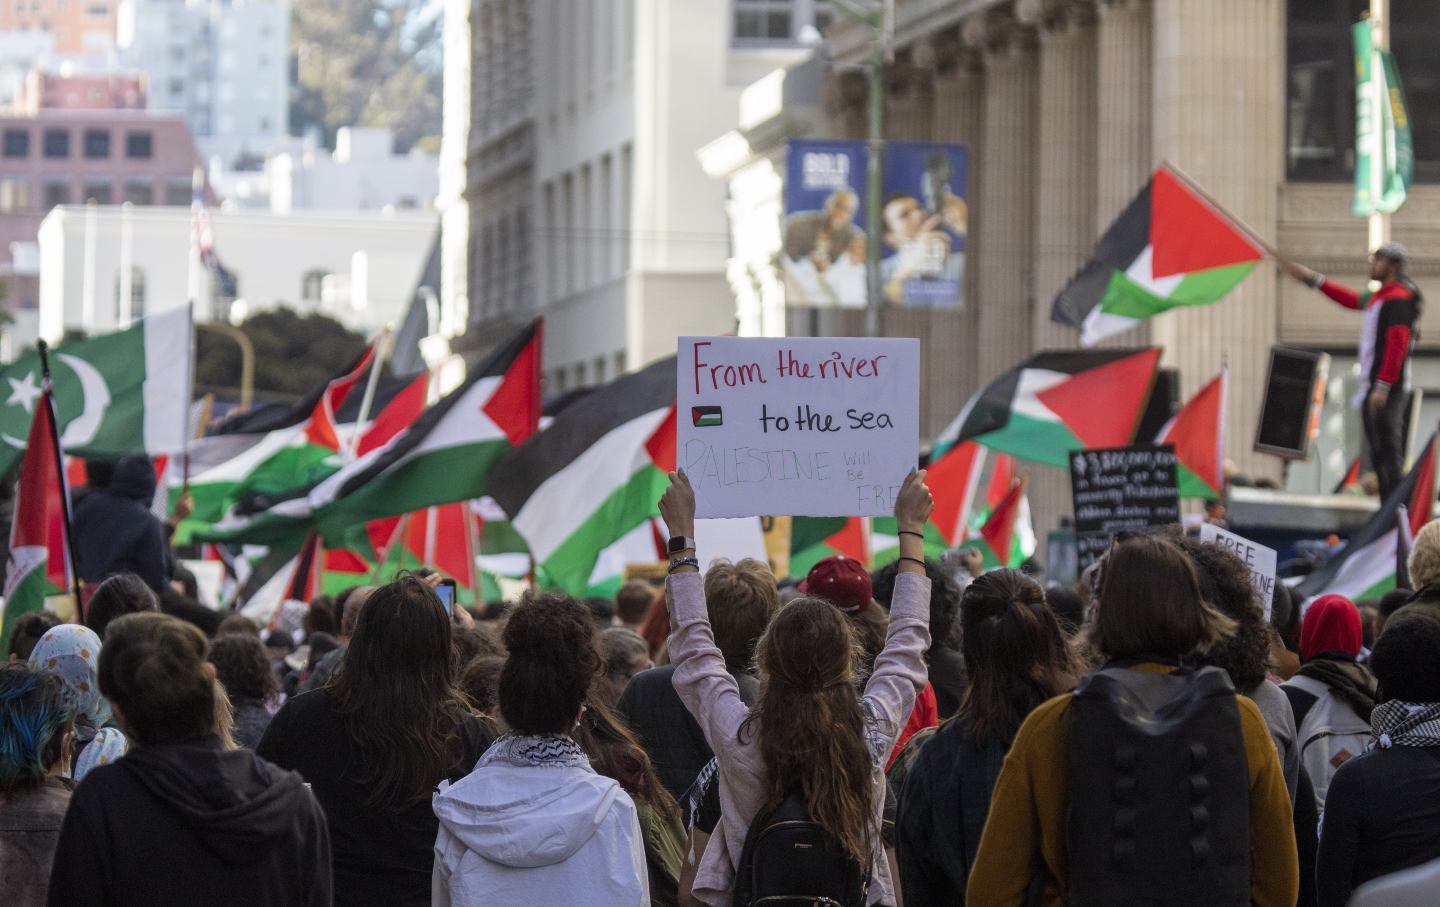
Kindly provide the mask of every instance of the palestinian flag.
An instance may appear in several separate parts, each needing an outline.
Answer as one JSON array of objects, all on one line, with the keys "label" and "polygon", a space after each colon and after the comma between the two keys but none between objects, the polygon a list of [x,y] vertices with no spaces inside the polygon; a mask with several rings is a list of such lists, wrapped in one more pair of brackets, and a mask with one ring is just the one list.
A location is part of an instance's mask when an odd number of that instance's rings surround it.
[{"label": "palestinian flag", "polygon": [[1136,326],[1139,322],[1175,307],[1207,305],[1219,300],[1246,277],[1265,253],[1235,222],[1199,195],[1184,179],[1163,165],[1102,237],[1091,258],[1065,286],[1052,304],[1052,320],[1081,330],[1085,347]]},{"label": "palestinian flag", "polygon": [[47,381],[37,399],[21,466],[11,531],[9,552],[4,588],[4,610],[0,617],[0,651],[6,651],[15,622],[22,614],[42,609],[46,597],[60,594],[68,588],[68,565],[62,496],[67,494],[54,443],[55,414],[50,387]]},{"label": "palestinian flag", "polygon": [[194,504],[193,514],[177,527],[177,544],[185,544],[193,534],[207,532],[244,498],[282,496],[299,487],[307,487],[339,468],[341,442],[335,414],[366,375],[374,355],[373,344],[344,369],[293,407],[271,414],[245,415],[208,437],[190,444],[188,484],[183,476],[171,477],[172,500],[183,488],[191,494]]},{"label": "palestinian flag", "polygon": [[1155,445],[1174,445],[1178,464],[1178,490],[1181,497],[1206,498],[1221,498],[1225,485],[1223,466],[1225,441],[1224,430],[1228,384],[1228,367],[1222,367],[1220,374],[1199,391],[1161,430],[1155,440]]},{"label": "palestinian flag", "polygon": [[468,501],[443,504],[407,514],[399,518],[394,532],[383,552],[383,560],[376,568],[374,581],[379,583],[391,582],[400,571],[429,567],[456,581],[457,598],[462,605],[475,605],[481,594],[476,560],[477,546],[477,518]]},{"label": "palestinian flag", "polygon": [[543,322],[538,318],[491,353],[460,386],[429,409],[407,429],[320,484],[309,494],[306,507],[324,537],[338,537],[355,524],[447,503],[478,498],[486,494],[493,465],[536,433],[541,414],[541,367]]},{"label": "palestinian flag", "polygon": [[500,461],[491,472],[488,491],[511,518],[514,529],[526,540],[535,562],[537,584],[580,595],[587,589],[601,552],[658,514],[658,500],[668,484],[667,474],[676,467],[675,358],[671,357],[602,386],[556,414],[552,425]]},{"label": "palestinian flag", "polygon": [[650,564],[666,561],[668,556],[666,549],[666,532],[659,518],[651,518],[635,528],[599,552],[585,590],[584,596],[613,598],[623,583],[626,568],[633,564]]},{"label": "palestinian flag", "polygon": [[1399,508],[1405,507],[1409,516],[1409,537],[1413,537],[1432,516],[1436,494],[1435,437],[1433,434],[1410,471],[1370,519],[1350,538],[1345,547],[1321,569],[1307,576],[1294,588],[1304,601],[1328,593],[1342,594],[1354,601],[1377,598],[1396,587],[1397,560],[1402,543],[1401,529],[1397,526],[1396,515]]},{"label": "palestinian flag", "polygon": [[[193,335],[189,305],[146,318],[128,329],[63,345],[51,350],[52,397],[64,452],[109,460],[136,453],[175,453],[183,450],[190,436],[190,391],[193,367]],[[1,385],[7,395],[0,412],[0,474],[7,473],[20,462],[41,389],[41,366],[38,352],[28,352],[0,371]]]},{"label": "palestinian flag", "polygon": [[[820,561],[828,557],[839,555],[855,560],[868,567],[872,565],[871,545],[884,546],[884,553],[893,555],[886,560],[878,554],[874,563],[884,564],[898,556],[898,541],[893,518],[888,519],[889,534],[874,537],[865,517],[796,517],[792,518],[791,552],[789,573],[794,577],[804,577]],[[927,538],[933,529],[927,526]]]},{"label": "palestinian flag", "polygon": [[1035,540],[1024,479],[1018,479],[993,507],[978,531],[977,547],[983,555],[985,568],[1002,567],[1017,567],[1034,552]]},{"label": "palestinian flag", "polygon": [[965,441],[973,441],[990,449],[1059,468],[1068,468],[1068,453],[1079,449],[1123,447],[1130,445],[1149,398],[1161,352],[1158,347],[1136,350],[1050,351],[1035,354],[978,392],[934,444],[938,455]]}]

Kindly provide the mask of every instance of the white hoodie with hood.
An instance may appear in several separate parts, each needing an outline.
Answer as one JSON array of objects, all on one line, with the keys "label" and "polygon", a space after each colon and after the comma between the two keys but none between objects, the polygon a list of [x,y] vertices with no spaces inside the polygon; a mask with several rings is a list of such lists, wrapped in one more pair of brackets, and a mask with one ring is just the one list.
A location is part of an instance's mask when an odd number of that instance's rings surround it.
[{"label": "white hoodie with hood", "polygon": [[634,802],[616,781],[595,773],[583,751],[569,737],[506,735],[495,741],[467,777],[453,785],[442,785],[432,802],[439,823],[432,880],[433,906],[519,904],[528,907],[582,903],[620,907],[647,907],[649,898],[645,851]]}]

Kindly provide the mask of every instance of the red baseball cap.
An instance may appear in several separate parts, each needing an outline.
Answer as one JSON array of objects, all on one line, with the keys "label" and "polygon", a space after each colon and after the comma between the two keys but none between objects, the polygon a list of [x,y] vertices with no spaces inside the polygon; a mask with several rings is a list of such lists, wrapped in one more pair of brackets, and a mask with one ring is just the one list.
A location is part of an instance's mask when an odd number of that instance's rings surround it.
[{"label": "red baseball cap", "polygon": [[800,592],[825,600],[846,614],[859,613],[872,603],[872,587],[870,575],[857,560],[840,556],[832,556],[819,561],[797,587]]}]

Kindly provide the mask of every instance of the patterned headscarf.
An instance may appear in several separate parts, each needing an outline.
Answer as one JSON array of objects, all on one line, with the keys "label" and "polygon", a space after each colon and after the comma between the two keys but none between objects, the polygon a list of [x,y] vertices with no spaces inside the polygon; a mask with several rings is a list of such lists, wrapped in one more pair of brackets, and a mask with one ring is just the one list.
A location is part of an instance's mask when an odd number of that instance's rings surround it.
[{"label": "patterned headscarf", "polygon": [[99,766],[108,764],[122,757],[128,749],[128,741],[120,731],[114,728],[102,728],[80,753],[74,768],[73,779],[79,783],[91,770]]},{"label": "patterned headscarf", "polygon": [[89,628],[76,624],[63,624],[52,628],[43,635],[30,656],[29,664],[32,669],[51,671],[63,682],[77,713],[75,733],[78,743],[87,743],[112,719],[109,703],[100,694],[97,675],[100,638]]}]

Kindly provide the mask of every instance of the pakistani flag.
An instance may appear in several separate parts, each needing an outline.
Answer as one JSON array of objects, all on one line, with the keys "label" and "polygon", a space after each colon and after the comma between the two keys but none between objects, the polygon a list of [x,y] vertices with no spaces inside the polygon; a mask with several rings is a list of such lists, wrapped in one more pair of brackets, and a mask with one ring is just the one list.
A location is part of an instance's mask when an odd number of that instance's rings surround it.
[{"label": "pakistani flag", "polygon": [[66,493],[53,440],[54,413],[49,390],[43,389],[35,401],[35,410],[27,436],[29,440],[23,459],[11,530],[9,555],[4,588],[4,611],[0,618],[0,651],[6,651],[15,622],[22,614],[42,609],[46,596],[59,594],[67,588],[67,564],[62,496]]},{"label": "pakistani flag", "polygon": [[[88,458],[115,459],[134,453],[174,453],[182,451],[190,434],[189,411],[193,355],[191,309],[186,306],[144,319],[132,328],[59,346],[50,352],[55,406],[64,452]],[[29,352],[0,372],[0,393],[8,394],[0,411],[0,475],[18,465],[41,391],[41,365],[38,353]]]},{"label": "pakistani flag", "polygon": [[938,456],[963,442],[973,441],[990,449],[1059,468],[1068,468],[1068,452],[1082,449],[1130,446],[1150,395],[1161,351],[1157,348],[1137,350],[1052,351],[1035,354],[978,392],[934,444]]},{"label": "pakistani flag", "polygon": [[535,562],[537,583],[580,595],[588,588],[601,552],[658,514],[658,500],[668,484],[667,473],[676,467],[675,358],[671,357],[606,384],[556,414],[553,424],[498,463],[490,476],[490,493],[512,519],[513,527],[526,540]]},{"label": "pakistani flag", "polygon": [[1088,347],[1106,337],[1128,330],[1149,317],[1176,307],[1208,305],[1223,297],[1249,274],[1265,252],[1225,214],[1213,206],[1180,177],[1163,165],[1102,237],[1091,258],[1059,293],[1052,305],[1051,320],[1082,330],[1082,343]]},{"label": "pakistani flag", "polygon": [[1323,594],[1341,594],[1354,601],[1377,598],[1396,587],[1397,560],[1402,543],[1401,530],[1397,525],[1396,514],[1400,507],[1407,508],[1411,538],[1431,518],[1436,497],[1435,437],[1433,434],[1411,470],[1371,517],[1348,541],[1345,547],[1320,570],[1307,576],[1294,589],[1305,601]]}]

